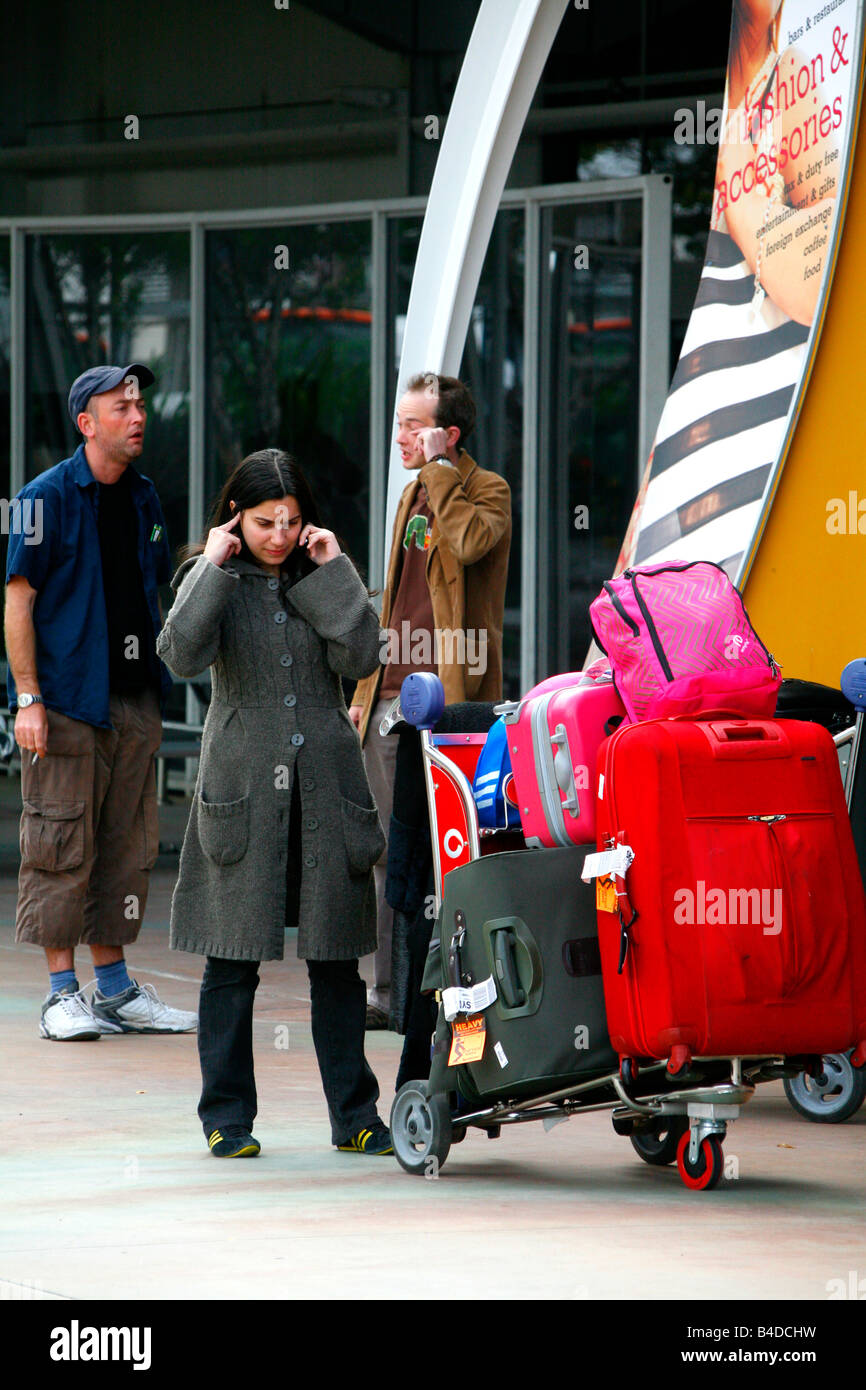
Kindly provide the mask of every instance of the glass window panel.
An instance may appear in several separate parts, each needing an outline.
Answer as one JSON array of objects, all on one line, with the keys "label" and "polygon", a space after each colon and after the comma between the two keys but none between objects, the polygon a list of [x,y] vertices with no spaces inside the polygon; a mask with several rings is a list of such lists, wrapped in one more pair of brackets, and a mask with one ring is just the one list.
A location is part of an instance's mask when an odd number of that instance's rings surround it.
[{"label": "glass window panel", "polygon": [[516,698],[520,693],[521,593],[523,445],[523,401],[525,220],[523,208],[499,211],[482,271],[460,371],[461,378],[469,385],[478,406],[478,422],[469,450],[482,466],[503,474],[511,489],[512,511],[512,536],[506,592],[503,634],[503,681],[505,698]]},{"label": "glass window panel", "polygon": [[718,146],[714,144],[677,144],[671,136],[648,136],[644,141],[645,172],[670,175],[672,179],[672,212],[670,375],[674,372],[699,284],[709,230]]},{"label": "glass window panel", "polygon": [[[32,235],[27,240],[27,342],[26,473],[28,480],[72,454],[82,439],[68,417],[67,402],[71,382],[84,370],[98,364],[141,361],[153,370],[157,382],[147,391],[148,419],[140,470],[154,481],[163,507],[170,544],[176,550],[188,537],[189,379],[189,237],[187,232],[163,233],[77,233],[73,235]],[[182,718],[184,688],[176,686],[169,713]],[[170,604],[170,590],[165,589],[163,608]]]},{"label": "glass window panel", "polygon": [[586,134],[578,135],[564,146],[563,163],[558,162],[547,171],[549,183],[576,176],[580,181],[603,178],[624,178],[647,174],[666,174],[672,178],[670,348],[670,375],[675,370],[700,278],[709,227],[718,145],[710,143],[678,144],[671,133],[646,132],[633,137],[596,139]]},{"label": "glass window panel", "polygon": [[[523,401],[525,221],[523,208],[499,210],[481,275],[459,374],[473,392],[478,410],[476,430],[466,446],[481,466],[503,474],[512,490],[512,541],[507,585],[503,646],[503,680],[506,697],[519,695],[520,675]],[[388,346],[388,436],[383,442],[386,458],[390,449],[397,378],[403,332],[422,221],[420,216],[390,218],[388,244],[388,321],[392,326]],[[424,371],[427,365],[419,362],[414,369]]]},{"label": "glass window panel", "polygon": [[147,392],[148,420],[140,469],[156,483],[173,547],[187,540],[189,369],[189,238],[186,232],[162,234],[89,234],[32,236],[28,240],[27,273],[27,479],[71,455],[81,440],[68,415],[67,400],[71,382],[87,368],[107,362],[122,365],[139,359],[153,370],[157,381]]},{"label": "glass window panel", "polygon": [[636,198],[551,206],[542,209],[539,442],[539,612],[537,616],[537,678],[581,668],[591,636],[587,609],[604,581],[613,571],[636,492],[639,409],[639,372],[642,203]]},{"label": "glass window panel", "polygon": [[264,447],[279,447],[293,453],[309,478],[325,525],[336,531],[363,573],[368,563],[371,225],[368,220],[274,228],[214,231],[207,234],[207,442],[205,495],[208,512],[229,472],[248,454]]}]

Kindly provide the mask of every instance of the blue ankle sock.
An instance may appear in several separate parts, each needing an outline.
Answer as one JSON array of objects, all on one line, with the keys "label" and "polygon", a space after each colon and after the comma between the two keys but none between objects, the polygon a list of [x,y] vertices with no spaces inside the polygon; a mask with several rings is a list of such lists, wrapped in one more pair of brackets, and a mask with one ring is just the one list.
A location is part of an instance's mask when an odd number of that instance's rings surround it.
[{"label": "blue ankle sock", "polygon": [[108,965],[96,965],[95,970],[98,990],[103,997],[111,997],[121,993],[132,985],[127,969],[125,958]]},{"label": "blue ankle sock", "polygon": [[61,971],[49,972],[50,978],[50,989],[51,993],[57,993],[68,988],[72,988],[77,993],[79,989],[79,985],[74,968]]}]

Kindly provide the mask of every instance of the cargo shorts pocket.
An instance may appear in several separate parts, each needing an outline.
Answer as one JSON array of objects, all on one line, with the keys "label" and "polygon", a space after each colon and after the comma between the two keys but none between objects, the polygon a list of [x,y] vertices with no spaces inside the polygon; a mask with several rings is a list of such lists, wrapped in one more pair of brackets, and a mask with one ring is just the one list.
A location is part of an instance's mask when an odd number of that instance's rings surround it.
[{"label": "cargo shorts pocket", "polygon": [[198,803],[197,823],[200,842],[205,855],[220,867],[239,862],[247,852],[249,835],[249,795],[236,800],[222,803],[209,802],[200,796]]},{"label": "cargo shorts pocket", "polygon": [[345,844],[351,873],[361,875],[369,873],[384,851],[386,842],[376,807],[365,808],[341,797],[341,810]]},{"label": "cargo shorts pocket", "polygon": [[20,849],[23,864],[30,868],[53,872],[64,872],[80,867],[84,858],[85,834],[85,801],[28,800],[24,799],[20,830]]}]

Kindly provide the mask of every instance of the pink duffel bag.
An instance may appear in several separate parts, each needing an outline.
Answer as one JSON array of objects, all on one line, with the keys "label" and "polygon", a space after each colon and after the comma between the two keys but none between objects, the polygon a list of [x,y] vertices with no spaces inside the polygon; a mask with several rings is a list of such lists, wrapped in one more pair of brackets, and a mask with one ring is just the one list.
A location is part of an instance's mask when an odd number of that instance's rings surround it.
[{"label": "pink duffel bag", "polygon": [[630,722],[677,715],[694,716],[709,710],[721,710],[747,718],[773,718],[781,677],[779,668],[751,626],[739,592],[720,565],[708,561],[672,562],[630,568],[606,584],[589,609],[595,639],[606,655]]}]

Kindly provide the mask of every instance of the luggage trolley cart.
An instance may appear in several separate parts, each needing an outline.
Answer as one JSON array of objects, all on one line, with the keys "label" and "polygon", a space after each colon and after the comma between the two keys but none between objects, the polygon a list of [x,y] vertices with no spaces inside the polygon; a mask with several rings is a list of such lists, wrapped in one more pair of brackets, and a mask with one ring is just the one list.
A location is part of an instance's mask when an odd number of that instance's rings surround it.
[{"label": "luggage trolley cart", "polygon": [[406,1172],[426,1176],[442,1167],[452,1146],[475,1128],[496,1139],[503,1125],[540,1121],[549,1125],[582,1112],[610,1109],[615,1133],[629,1137],[637,1154],[652,1167],[676,1162],[683,1182],[694,1191],[714,1188],[724,1172],[722,1144],[727,1128],[761,1082],[796,1075],[806,1066],[817,1070],[819,1058],[786,1059],[778,1055],[694,1058],[686,1076],[670,1077],[663,1060],[621,1064],[608,1039],[598,947],[594,885],[580,880],[584,859],[596,846],[526,850],[520,836],[480,832],[470,779],[484,736],[435,733],[445,703],[441,684],[434,674],[408,676],[389,723],[404,719],[419,729],[431,822],[437,912],[424,981],[440,1002],[428,1080],[407,1082],[395,1096],[389,1121],[396,1158]]}]

